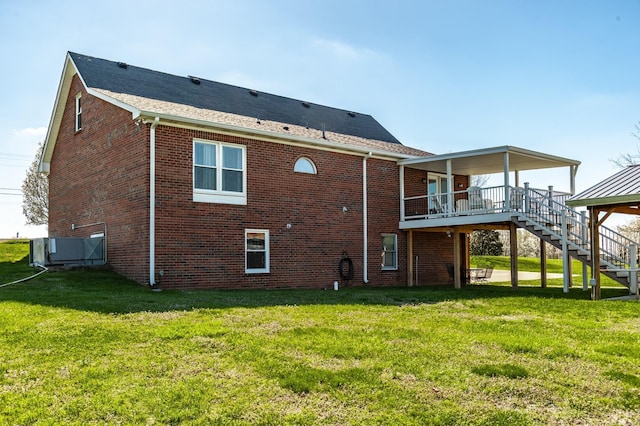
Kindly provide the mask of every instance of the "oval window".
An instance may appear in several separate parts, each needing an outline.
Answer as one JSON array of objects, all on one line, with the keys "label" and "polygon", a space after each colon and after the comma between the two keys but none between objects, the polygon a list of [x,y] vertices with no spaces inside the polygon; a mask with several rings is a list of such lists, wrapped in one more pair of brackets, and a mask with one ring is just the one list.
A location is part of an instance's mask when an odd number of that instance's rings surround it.
[{"label": "oval window", "polygon": [[317,174],[316,168],[313,162],[309,159],[305,157],[300,157],[296,162],[294,168],[294,172],[304,173],[311,174]]}]

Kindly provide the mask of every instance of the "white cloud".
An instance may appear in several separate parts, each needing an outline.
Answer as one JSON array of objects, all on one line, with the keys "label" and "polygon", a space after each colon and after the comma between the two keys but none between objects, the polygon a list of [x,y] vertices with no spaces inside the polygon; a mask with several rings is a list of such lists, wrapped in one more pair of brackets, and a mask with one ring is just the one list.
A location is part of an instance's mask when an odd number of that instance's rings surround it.
[{"label": "white cloud", "polygon": [[47,129],[46,127],[39,127],[35,128],[29,128],[17,129],[13,129],[13,134],[17,137],[23,138],[27,138],[31,139],[35,137],[43,137],[46,135]]},{"label": "white cloud", "polygon": [[341,59],[345,59],[357,61],[374,59],[380,57],[378,53],[368,48],[357,47],[340,41],[320,38],[316,38],[312,40],[312,45],[314,49],[321,50],[324,52]]}]

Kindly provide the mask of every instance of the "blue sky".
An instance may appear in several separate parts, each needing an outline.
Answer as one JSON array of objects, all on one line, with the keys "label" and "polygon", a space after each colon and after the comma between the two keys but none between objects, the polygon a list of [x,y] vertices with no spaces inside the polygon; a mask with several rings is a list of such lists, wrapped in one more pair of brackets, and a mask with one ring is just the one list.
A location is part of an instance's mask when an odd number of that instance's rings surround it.
[{"label": "blue sky", "polygon": [[[637,153],[638,141],[630,135],[640,118],[640,1],[371,1],[251,1],[247,0],[178,2],[159,0],[148,3],[124,1],[42,1],[0,0],[0,49],[3,59],[0,81],[0,237],[45,235],[46,229],[25,227],[18,189],[49,122],[67,50],[179,75],[192,75],[372,115],[403,143],[438,154],[503,145],[512,145],[582,161],[577,177],[577,191],[583,190],[617,171],[609,160],[623,153]],[[532,186],[547,186],[551,174],[529,176]],[[568,191],[568,171],[561,170],[556,188]]]}]

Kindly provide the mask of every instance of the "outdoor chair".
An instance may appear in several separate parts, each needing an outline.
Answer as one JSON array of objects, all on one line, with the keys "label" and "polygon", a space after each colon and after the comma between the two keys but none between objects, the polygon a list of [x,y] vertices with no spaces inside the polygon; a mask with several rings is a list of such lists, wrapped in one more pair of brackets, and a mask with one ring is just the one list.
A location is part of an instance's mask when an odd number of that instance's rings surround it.
[{"label": "outdoor chair", "polygon": [[485,209],[485,205],[483,201],[481,188],[477,187],[468,187],[468,196],[469,210]]},{"label": "outdoor chair", "polygon": [[519,191],[515,189],[511,189],[510,192],[510,206],[511,210],[514,210],[519,211],[523,210],[523,194]]},{"label": "outdoor chair", "polygon": [[435,195],[433,195],[429,198],[431,198],[431,205],[430,214],[439,214],[444,212],[444,210],[441,202],[439,196]]},{"label": "outdoor chair", "polygon": [[[462,284],[468,284],[470,281],[470,277],[469,273],[470,271],[465,268],[461,266],[461,280]],[[454,276],[454,265],[451,263],[446,263],[446,266],[449,277],[449,282],[450,284],[454,282],[455,277]]]},{"label": "outdoor chair", "polygon": [[488,268],[487,267],[484,279],[485,282],[488,282],[492,275],[492,274],[494,267],[492,266]]}]

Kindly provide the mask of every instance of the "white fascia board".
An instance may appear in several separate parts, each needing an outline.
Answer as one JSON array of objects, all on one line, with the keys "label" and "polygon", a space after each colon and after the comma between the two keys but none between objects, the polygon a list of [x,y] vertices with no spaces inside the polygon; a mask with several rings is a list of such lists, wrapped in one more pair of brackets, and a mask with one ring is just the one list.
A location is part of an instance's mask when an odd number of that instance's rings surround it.
[{"label": "white fascia board", "polygon": [[364,156],[375,156],[376,158],[396,161],[400,159],[408,159],[417,157],[406,154],[395,153],[378,149],[374,149],[353,145],[345,144],[301,136],[278,133],[209,121],[188,118],[166,114],[161,114],[148,111],[140,111],[140,115],[132,117],[135,119],[141,118],[150,122],[156,117],[160,118],[162,124],[171,126],[193,128],[206,128],[236,134],[243,134],[250,138],[272,142],[296,145],[313,146],[327,150]]},{"label": "white fascia board", "polygon": [[38,172],[43,173],[48,173],[50,168],[50,163],[58,133],[64,110],[64,106],[68,98],[71,83],[73,76],[78,72],[69,54],[67,53],[56,96],[45,140],[38,167]]},{"label": "white fascia board", "polygon": [[497,154],[512,153],[539,159],[561,163],[566,166],[573,165],[577,166],[582,163],[579,161],[521,148],[513,146],[500,146],[494,147],[443,154],[402,160],[398,161],[400,165],[409,165],[430,162],[435,162],[450,159],[455,159],[478,156]]},{"label": "white fascia board", "polygon": [[132,113],[132,118],[137,118],[140,114],[140,110],[126,103],[120,101],[91,88],[87,88],[87,93],[120,108],[128,111]]},{"label": "white fascia board", "polygon": [[565,200],[565,205],[572,207],[594,207],[606,205],[627,204],[640,202],[640,194],[629,194],[627,195],[623,195],[603,197],[590,198],[578,199],[569,199]]}]

